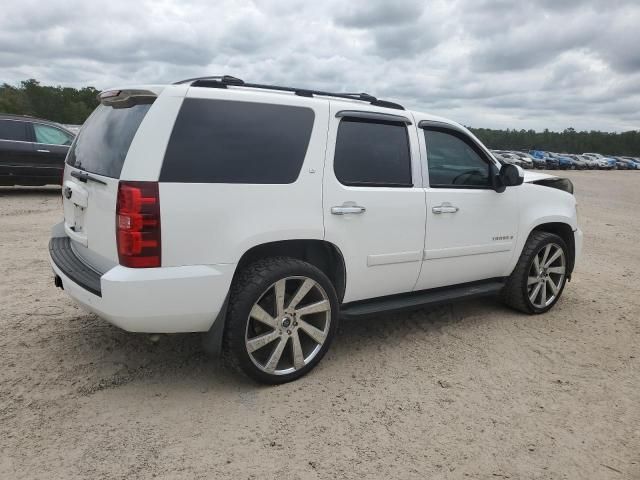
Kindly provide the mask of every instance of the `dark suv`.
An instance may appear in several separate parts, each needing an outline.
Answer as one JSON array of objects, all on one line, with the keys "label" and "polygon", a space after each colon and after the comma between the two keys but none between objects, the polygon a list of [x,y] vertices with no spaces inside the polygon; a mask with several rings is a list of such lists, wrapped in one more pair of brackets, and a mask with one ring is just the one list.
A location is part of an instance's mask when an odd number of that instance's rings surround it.
[{"label": "dark suv", "polygon": [[60,184],[64,167],[64,161],[70,146],[74,138],[74,134],[60,125],[49,121],[27,116],[0,114],[0,185],[35,185]]}]

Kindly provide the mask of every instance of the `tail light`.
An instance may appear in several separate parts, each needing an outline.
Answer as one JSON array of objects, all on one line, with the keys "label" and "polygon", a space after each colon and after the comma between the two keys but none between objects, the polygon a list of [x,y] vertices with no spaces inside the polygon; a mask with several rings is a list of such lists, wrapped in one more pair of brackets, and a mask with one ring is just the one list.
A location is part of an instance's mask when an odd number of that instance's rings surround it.
[{"label": "tail light", "polygon": [[116,214],[116,233],[119,262],[123,266],[135,268],[142,268],[159,267],[161,263],[161,236],[159,188],[157,182],[141,182],[119,181]]}]

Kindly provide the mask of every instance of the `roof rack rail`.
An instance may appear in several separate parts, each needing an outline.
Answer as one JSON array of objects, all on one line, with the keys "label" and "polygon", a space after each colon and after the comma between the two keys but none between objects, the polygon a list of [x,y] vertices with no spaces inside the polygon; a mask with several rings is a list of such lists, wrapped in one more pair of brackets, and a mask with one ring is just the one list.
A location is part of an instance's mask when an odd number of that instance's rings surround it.
[{"label": "roof rack rail", "polygon": [[378,99],[375,97],[366,93],[339,93],[316,90],[261,84],[247,83],[240,79],[229,75],[213,76],[198,77],[182,80],[174,83],[174,85],[189,83],[192,86],[198,87],[217,88],[225,89],[229,86],[237,86],[287,92],[291,92],[298,96],[311,97],[316,95],[364,101],[372,105],[381,107],[401,110],[405,110],[403,106],[396,103]]}]

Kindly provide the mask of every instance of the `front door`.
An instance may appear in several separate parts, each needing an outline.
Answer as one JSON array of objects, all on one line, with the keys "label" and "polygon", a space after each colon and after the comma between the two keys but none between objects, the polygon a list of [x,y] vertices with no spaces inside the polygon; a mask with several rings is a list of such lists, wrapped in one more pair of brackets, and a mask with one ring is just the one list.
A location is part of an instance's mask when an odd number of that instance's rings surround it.
[{"label": "front door", "polygon": [[417,289],[427,289],[504,276],[512,258],[517,235],[518,217],[518,187],[509,187],[502,193],[495,192],[490,184],[490,165],[493,161],[465,131],[441,127],[424,127],[421,137],[421,143],[426,150],[428,169],[426,232],[424,260]]},{"label": "front door", "polygon": [[402,112],[397,115],[378,113],[373,109],[365,111],[346,110],[331,103],[330,124],[323,187],[323,200],[325,231],[325,239],[339,247],[345,262],[347,281],[344,302],[348,302],[409,291],[414,287],[419,273],[424,242],[425,206],[425,193],[421,183],[417,133],[408,115]]}]

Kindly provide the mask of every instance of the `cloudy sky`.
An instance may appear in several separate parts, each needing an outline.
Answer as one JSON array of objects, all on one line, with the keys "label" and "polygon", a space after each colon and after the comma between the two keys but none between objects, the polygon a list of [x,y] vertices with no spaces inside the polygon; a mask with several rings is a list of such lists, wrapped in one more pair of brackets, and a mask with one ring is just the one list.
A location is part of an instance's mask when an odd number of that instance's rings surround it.
[{"label": "cloudy sky", "polygon": [[78,86],[92,85],[100,89],[118,84],[167,82],[207,74],[232,74],[248,81],[344,91],[362,91],[404,104],[408,107],[448,117],[474,127],[525,128],[561,130],[568,127],[614,131],[640,129],[640,0],[435,0],[329,0],[325,1],[293,0],[216,1],[160,0],[145,2],[114,0],[99,2],[68,0],[4,0],[0,25],[0,81],[15,84],[26,78],[36,78],[47,84]]}]

